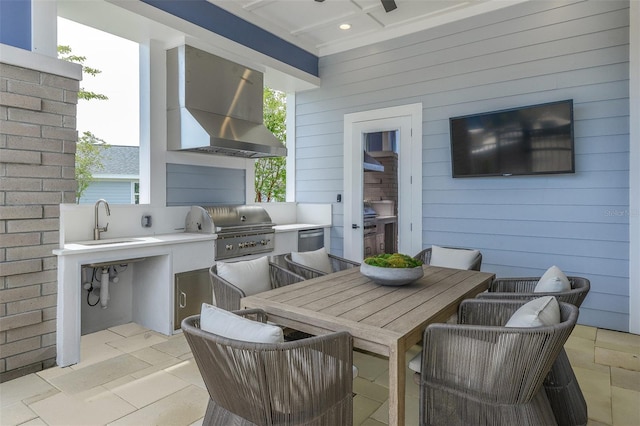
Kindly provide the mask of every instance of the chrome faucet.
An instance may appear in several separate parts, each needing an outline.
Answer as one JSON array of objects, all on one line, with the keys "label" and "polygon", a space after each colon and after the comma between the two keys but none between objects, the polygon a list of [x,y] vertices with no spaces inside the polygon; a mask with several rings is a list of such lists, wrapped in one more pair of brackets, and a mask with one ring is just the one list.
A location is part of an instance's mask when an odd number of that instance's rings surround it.
[{"label": "chrome faucet", "polygon": [[105,208],[107,216],[111,215],[110,214],[110,209],[109,205],[105,199],[99,199],[95,204],[95,221],[94,236],[94,240],[100,240],[100,232],[107,232],[108,228],[108,221],[104,228],[99,227],[98,218],[98,208],[100,203],[104,203]]}]

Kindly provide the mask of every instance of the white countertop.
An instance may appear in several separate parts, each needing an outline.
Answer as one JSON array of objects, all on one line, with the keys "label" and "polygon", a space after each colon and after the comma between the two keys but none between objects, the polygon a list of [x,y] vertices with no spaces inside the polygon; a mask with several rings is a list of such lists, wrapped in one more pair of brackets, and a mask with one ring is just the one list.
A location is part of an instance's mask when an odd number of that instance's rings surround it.
[{"label": "white countertop", "polygon": [[329,224],[303,224],[295,223],[293,224],[275,225],[274,228],[275,232],[283,232],[303,230],[319,228],[327,228],[332,226]]},{"label": "white countertop", "polygon": [[178,233],[148,236],[132,237],[107,238],[96,241],[92,240],[88,241],[81,241],[65,243],[64,248],[53,250],[53,254],[60,256],[109,251],[117,249],[124,249],[155,246],[213,240],[216,238],[216,234],[194,233],[184,233]]},{"label": "white countertop", "polygon": [[[213,240],[217,239],[217,234],[197,233],[182,232],[178,233],[147,236],[129,237],[107,238],[96,241],[92,240],[85,241],[69,242],[65,243],[63,248],[53,250],[53,254],[60,256],[110,251],[118,249],[124,249],[155,246]],[[327,228],[331,226],[330,224],[302,224],[296,223],[294,224],[275,225],[274,229],[276,233],[321,228]]]},{"label": "white countertop", "polygon": [[392,215],[388,216],[376,216],[376,218],[375,219],[380,222],[389,222],[396,221],[398,216]]}]

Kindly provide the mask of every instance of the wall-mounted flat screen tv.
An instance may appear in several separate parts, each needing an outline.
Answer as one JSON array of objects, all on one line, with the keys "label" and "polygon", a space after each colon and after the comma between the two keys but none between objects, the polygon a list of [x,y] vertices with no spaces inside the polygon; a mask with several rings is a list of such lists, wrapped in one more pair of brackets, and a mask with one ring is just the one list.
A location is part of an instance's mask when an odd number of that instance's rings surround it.
[{"label": "wall-mounted flat screen tv", "polygon": [[573,100],[555,102],[497,111],[450,118],[450,130],[453,177],[503,176],[566,173],[575,173],[574,155]]}]

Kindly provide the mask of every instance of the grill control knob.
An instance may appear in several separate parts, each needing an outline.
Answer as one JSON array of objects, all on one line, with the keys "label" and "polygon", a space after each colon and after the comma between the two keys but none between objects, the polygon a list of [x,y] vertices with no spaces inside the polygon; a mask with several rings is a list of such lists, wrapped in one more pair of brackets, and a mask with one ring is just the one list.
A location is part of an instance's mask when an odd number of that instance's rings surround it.
[{"label": "grill control knob", "polygon": [[233,249],[233,245],[231,244],[226,244],[225,249],[227,250],[231,250]]}]

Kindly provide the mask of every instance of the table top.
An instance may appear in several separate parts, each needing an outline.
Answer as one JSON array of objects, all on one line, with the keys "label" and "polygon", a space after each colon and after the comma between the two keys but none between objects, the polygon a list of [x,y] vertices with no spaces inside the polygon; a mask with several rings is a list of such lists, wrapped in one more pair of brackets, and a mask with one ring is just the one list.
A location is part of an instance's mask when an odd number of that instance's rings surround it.
[{"label": "table top", "polygon": [[423,331],[429,323],[444,322],[455,313],[460,302],[487,289],[495,274],[491,273],[445,268],[423,265],[424,277],[407,285],[395,287],[378,285],[360,273],[357,267],[243,298],[241,304],[243,308],[261,308],[267,312],[271,321],[313,334],[324,334],[336,331],[348,331],[354,338],[354,346],[387,356],[391,347],[407,348],[420,341]]}]

